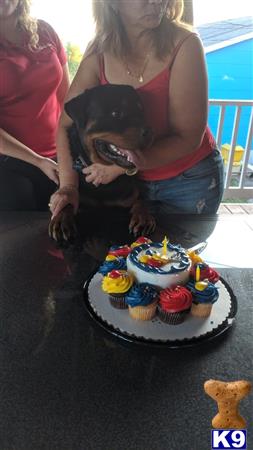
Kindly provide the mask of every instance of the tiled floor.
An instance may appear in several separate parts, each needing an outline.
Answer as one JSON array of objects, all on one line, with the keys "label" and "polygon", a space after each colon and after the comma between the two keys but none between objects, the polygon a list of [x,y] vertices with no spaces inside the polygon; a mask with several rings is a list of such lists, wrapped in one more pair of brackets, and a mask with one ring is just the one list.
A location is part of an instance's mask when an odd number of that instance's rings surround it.
[{"label": "tiled floor", "polygon": [[243,203],[222,203],[219,208],[218,213],[219,215],[228,214],[253,214],[253,204]]}]

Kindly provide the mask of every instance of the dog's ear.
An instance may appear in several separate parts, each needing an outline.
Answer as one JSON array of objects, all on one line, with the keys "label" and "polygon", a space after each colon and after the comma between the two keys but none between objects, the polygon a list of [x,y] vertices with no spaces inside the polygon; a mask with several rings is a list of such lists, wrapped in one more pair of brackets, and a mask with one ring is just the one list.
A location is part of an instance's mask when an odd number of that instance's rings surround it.
[{"label": "dog's ear", "polygon": [[65,102],[64,108],[69,117],[71,118],[78,127],[79,128],[84,128],[87,122],[88,117],[87,110],[89,104],[90,94],[90,90],[88,89],[81,94],[75,97],[66,103]]}]

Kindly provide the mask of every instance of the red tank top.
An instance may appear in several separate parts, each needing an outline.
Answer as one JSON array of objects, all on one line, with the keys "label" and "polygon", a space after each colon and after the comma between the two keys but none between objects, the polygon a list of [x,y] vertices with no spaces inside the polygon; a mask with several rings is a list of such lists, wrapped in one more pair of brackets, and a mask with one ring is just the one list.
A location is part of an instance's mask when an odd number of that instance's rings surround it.
[{"label": "red tank top", "polygon": [[[179,49],[186,38],[184,38],[177,46],[174,51],[171,61],[170,66],[166,68],[151,80],[137,89],[137,91],[142,101],[147,123],[153,130],[155,135],[155,140],[168,136],[168,98],[170,74],[171,68]],[[207,126],[200,147],[190,154],[159,168],[143,171],[139,173],[139,177],[144,180],[150,181],[161,180],[175,177],[186,170],[190,168],[210,154],[216,145],[215,140]],[[100,83],[103,85],[109,83],[105,75],[103,56],[100,59]]]},{"label": "red tank top", "polygon": [[27,46],[22,47],[11,43],[2,36],[0,31],[0,127],[15,138],[43,157],[54,157],[56,153],[56,131],[61,110],[61,105],[58,99],[58,89],[62,81],[63,73],[62,67],[67,63],[66,53],[58,36],[52,27],[44,21],[38,20],[38,27],[39,40],[41,47],[35,51],[30,50]]}]

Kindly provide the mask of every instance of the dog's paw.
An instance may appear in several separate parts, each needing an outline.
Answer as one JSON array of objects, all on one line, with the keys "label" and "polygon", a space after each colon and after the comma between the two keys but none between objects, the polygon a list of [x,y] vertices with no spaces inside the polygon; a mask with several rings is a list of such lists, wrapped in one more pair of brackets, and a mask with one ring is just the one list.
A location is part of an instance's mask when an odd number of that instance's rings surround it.
[{"label": "dog's paw", "polygon": [[134,211],[131,217],[131,219],[129,225],[129,232],[133,234],[135,237],[139,235],[149,235],[154,232],[154,231],[156,227],[156,222],[154,218],[145,208],[141,209],[138,208],[138,210]]},{"label": "dog's paw", "polygon": [[48,229],[49,236],[60,245],[63,246],[67,245],[74,241],[77,235],[77,231],[73,209],[72,205],[67,205],[58,215],[51,219]]}]

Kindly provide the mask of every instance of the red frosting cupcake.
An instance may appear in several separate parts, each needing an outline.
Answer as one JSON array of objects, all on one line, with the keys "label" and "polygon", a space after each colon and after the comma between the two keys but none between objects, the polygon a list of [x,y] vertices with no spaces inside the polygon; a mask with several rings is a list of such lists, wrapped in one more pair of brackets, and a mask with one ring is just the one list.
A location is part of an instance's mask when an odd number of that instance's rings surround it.
[{"label": "red frosting cupcake", "polygon": [[198,281],[202,281],[205,279],[214,284],[218,281],[220,277],[217,271],[206,264],[204,263],[199,263],[193,266],[192,267],[190,273],[191,278],[195,280],[196,272],[196,267],[199,266],[200,270],[200,280]]},{"label": "red frosting cupcake", "polygon": [[108,255],[112,255],[118,257],[122,257],[127,258],[128,254],[131,252],[131,248],[127,245],[124,245],[120,246],[114,246],[109,249]]},{"label": "red frosting cupcake", "polygon": [[161,320],[166,323],[174,325],[178,324],[183,322],[187,314],[190,310],[192,302],[192,295],[190,291],[186,288],[182,286],[177,286],[174,288],[168,288],[161,291],[158,306],[158,315]]}]

